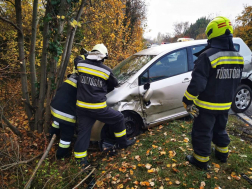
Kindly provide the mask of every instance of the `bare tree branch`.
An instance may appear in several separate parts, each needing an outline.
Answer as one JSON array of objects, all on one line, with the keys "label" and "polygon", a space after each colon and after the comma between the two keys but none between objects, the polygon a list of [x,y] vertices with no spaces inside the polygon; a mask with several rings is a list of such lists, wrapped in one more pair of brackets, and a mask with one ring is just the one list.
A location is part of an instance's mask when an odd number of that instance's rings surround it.
[{"label": "bare tree branch", "polygon": [[0,15],[0,19],[8,23],[14,27],[14,28],[18,30],[18,32],[20,32],[23,36],[23,33],[19,27],[15,24],[9,20],[6,19],[1,16]]},{"label": "bare tree branch", "polygon": [[15,7],[15,4],[9,0],[5,0],[10,3]]},{"label": "bare tree branch", "polygon": [[32,161],[38,157],[42,155],[42,153],[28,160],[15,162],[10,164],[4,165],[0,167],[1,170],[6,170],[14,166],[22,164],[26,164]]},{"label": "bare tree branch", "polygon": [[21,137],[22,135],[20,131],[7,120],[6,117],[2,114],[1,116],[4,121],[11,130],[17,135]]}]

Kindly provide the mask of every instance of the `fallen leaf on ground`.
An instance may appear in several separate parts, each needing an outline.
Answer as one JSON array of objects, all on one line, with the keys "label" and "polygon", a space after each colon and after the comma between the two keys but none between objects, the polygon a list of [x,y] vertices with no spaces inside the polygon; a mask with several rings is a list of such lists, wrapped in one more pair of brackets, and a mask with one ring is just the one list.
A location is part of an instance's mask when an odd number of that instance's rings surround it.
[{"label": "fallen leaf on ground", "polygon": [[205,187],[206,185],[204,181],[202,181],[200,187]]},{"label": "fallen leaf on ground", "polygon": [[150,151],[151,150],[147,150],[146,153],[147,157],[149,155]]},{"label": "fallen leaf on ground", "polygon": [[134,172],[132,172],[134,171],[130,169],[130,175],[133,175]]},{"label": "fallen leaf on ground", "polygon": [[133,184],[138,185],[140,183],[138,181],[134,181]]},{"label": "fallen leaf on ground", "polygon": [[241,179],[239,176],[234,176],[233,178],[238,181]]},{"label": "fallen leaf on ground", "polygon": [[154,168],[150,169],[146,172],[151,173],[153,173],[157,170]]},{"label": "fallen leaf on ground", "polygon": [[153,166],[152,165],[148,163],[144,166],[148,169],[149,169]]},{"label": "fallen leaf on ground", "polygon": [[183,141],[187,143],[188,141],[189,143],[189,140],[186,136]]},{"label": "fallen leaf on ground", "polygon": [[168,169],[170,166],[171,168],[171,164],[167,164]]},{"label": "fallen leaf on ground", "polygon": [[169,151],[169,157],[171,158],[175,156],[176,154],[176,152],[174,151]]},{"label": "fallen leaf on ground", "polygon": [[124,173],[128,170],[124,167],[121,167],[120,166],[119,171]]},{"label": "fallen leaf on ground", "polygon": [[172,169],[175,173],[179,173],[180,171],[178,169],[172,168]]},{"label": "fallen leaf on ground", "polygon": [[167,153],[165,151],[161,151],[160,154],[160,156],[165,155]]},{"label": "fallen leaf on ground", "polygon": [[154,186],[156,184],[154,182],[150,182],[150,186]]},{"label": "fallen leaf on ground", "polygon": [[180,183],[180,181],[176,180],[175,182],[178,186]]},{"label": "fallen leaf on ground", "polygon": [[166,176],[165,181],[169,181],[171,180],[167,177]]},{"label": "fallen leaf on ground", "polygon": [[136,157],[135,155],[135,159],[138,161],[141,161],[140,156],[138,155]]},{"label": "fallen leaf on ground", "polygon": [[119,184],[117,187],[117,189],[122,189],[123,188],[123,184]]},{"label": "fallen leaf on ground", "polygon": [[172,138],[173,139],[169,139],[172,141],[176,141],[176,139]]},{"label": "fallen leaf on ground", "polygon": [[230,176],[226,177],[229,179],[227,180],[231,180],[231,177]]},{"label": "fallen leaf on ground", "polygon": [[207,174],[207,177],[208,179],[212,177],[211,176],[210,174]]},{"label": "fallen leaf on ground", "polygon": [[154,149],[159,147],[155,145],[152,145],[152,146]]},{"label": "fallen leaf on ground", "polygon": [[144,182],[140,182],[140,185],[143,186],[150,186],[149,182],[145,181]]}]

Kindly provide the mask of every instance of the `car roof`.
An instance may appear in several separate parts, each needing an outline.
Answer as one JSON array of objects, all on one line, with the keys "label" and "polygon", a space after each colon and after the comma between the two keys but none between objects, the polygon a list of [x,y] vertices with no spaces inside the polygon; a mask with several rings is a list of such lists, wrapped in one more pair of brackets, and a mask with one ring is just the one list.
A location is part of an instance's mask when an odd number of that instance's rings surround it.
[{"label": "car roof", "polygon": [[[135,55],[157,55],[165,51],[172,51],[181,48],[191,46],[205,44],[207,43],[207,39],[203,39],[201,40],[197,40],[181,42],[177,42],[173,43],[165,44],[159,46],[146,49],[145,49],[134,54]],[[241,38],[233,38],[233,40],[234,42],[240,39]]]}]

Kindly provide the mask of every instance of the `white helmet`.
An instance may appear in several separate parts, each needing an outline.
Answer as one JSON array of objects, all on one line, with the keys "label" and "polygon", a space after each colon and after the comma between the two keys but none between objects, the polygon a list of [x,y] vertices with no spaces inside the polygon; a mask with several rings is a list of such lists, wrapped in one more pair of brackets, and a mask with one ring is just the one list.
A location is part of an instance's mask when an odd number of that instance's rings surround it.
[{"label": "white helmet", "polygon": [[91,52],[94,51],[98,51],[106,57],[104,58],[108,58],[108,51],[105,45],[103,44],[96,44],[93,48]]}]

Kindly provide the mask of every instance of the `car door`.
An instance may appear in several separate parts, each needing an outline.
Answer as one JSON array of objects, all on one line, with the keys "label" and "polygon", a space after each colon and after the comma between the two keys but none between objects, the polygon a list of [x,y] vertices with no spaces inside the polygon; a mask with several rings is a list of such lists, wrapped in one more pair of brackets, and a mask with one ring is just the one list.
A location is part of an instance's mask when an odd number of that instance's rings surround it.
[{"label": "car door", "polygon": [[191,79],[191,72],[188,71],[188,60],[187,49],[183,48],[172,52],[165,55],[156,61],[146,70],[143,73],[139,78],[139,92],[142,97],[146,92],[146,86],[149,82],[149,90],[153,91],[150,100],[150,104],[146,103],[143,98],[142,108],[147,123],[155,122],[156,120],[164,118],[171,114],[175,114],[183,110],[182,105],[182,98],[184,94]]}]

